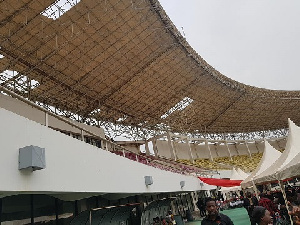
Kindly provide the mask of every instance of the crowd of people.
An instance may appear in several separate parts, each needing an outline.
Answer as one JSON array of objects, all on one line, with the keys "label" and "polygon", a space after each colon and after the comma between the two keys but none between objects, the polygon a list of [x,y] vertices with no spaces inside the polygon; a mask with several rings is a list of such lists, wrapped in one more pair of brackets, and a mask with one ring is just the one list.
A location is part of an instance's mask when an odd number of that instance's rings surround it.
[{"label": "crowd of people", "polygon": [[[251,225],[290,225],[292,220],[294,225],[300,225],[300,188],[295,186],[287,186],[285,191],[286,195],[286,202],[282,191],[267,191],[260,193],[259,198],[253,193],[248,192],[244,195],[237,197],[235,196],[231,199],[226,201],[218,196],[215,198],[199,198],[197,204],[200,216],[202,219],[201,225],[233,225],[232,220],[227,216],[221,213],[223,209],[231,209],[230,203],[235,202],[239,202],[238,207],[244,207],[248,214]],[[174,217],[171,211],[164,217],[157,217],[153,219],[153,225],[169,225],[176,224]]]},{"label": "crowd of people", "polygon": [[199,199],[197,205],[200,211],[200,216],[204,217],[202,221],[202,225],[217,224],[226,225],[230,225],[234,223],[231,220],[220,212],[225,208],[236,208],[232,206],[237,202],[239,202],[239,206],[243,206],[247,211],[250,221],[251,225],[286,225],[291,224],[291,219],[295,225],[300,225],[300,188],[296,187],[287,186],[286,190],[285,190],[287,202],[285,202],[283,194],[281,191],[269,191],[263,192],[259,195],[259,199],[254,193],[247,192],[245,196],[241,196],[238,198],[235,197],[229,200],[225,201],[222,199],[215,198]]},{"label": "crowd of people", "polygon": [[205,207],[207,212],[207,216],[204,217],[201,223],[201,225],[216,225],[214,224],[223,225],[233,225],[233,223],[231,219],[227,216],[219,212],[219,209],[216,200],[212,198],[207,198],[205,201]]},{"label": "crowd of people", "polygon": [[[244,201],[244,205],[247,211],[250,218],[251,224],[258,225],[262,225],[279,224],[277,220],[273,220],[273,210],[271,213],[266,207],[260,206],[258,204],[262,204],[266,201],[262,198],[261,197],[262,201],[257,201],[256,197],[251,195],[252,194],[248,194]],[[205,201],[205,208],[207,212],[207,214],[203,219],[201,223],[201,225],[216,225],[214,224],[223,225],[233,225],[233,223],[231,219],[227,216],[219,212],[218,204],[216,200],[212,198],[207,198]],[[288,224],[290,223],[285,223]]]},{"label": "crowd of people", "polygon": [[[276,225],[285,224],[291,224],[290,220],[292,219],[295,224],[300,224],[300,207],[299,209],[300,201],[300,190],[298,187],[294,187],[288,186],[285,191],[286,195],[287,202],[285,202],[283,194],[281,191],[275,191],[273,192],[269,191],[261,193],[259,200],[252,194],[248,193],[244,201],[244,206],[247,210],[252,225],[258,224],[256,220],[255,221],[255,216],[260,214],[263,211],[261,207],[265,209],[266,213],[269,213],[273,220],[272,224]],[[285,206],[288,205],[288,207]]]},{"label": "crowd of people", "polygon": [[175,222],[174,216],[171,210],[169,210],[167,215],[163,217],[157,217],[153,218],[153,225],[172,225],[176,224],[176,220]]}]

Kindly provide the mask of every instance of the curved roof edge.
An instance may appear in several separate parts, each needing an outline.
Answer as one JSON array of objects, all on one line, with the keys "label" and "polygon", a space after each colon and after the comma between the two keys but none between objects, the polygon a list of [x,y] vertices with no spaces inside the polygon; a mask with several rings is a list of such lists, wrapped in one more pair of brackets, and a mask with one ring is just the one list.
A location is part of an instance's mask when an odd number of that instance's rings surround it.
[{"label": "curved roof edge", "polygon": [[268,95],[273,95],[273,97],[280,97],[287,98],[300,97],[300,91],[275,90],[257,87],[245,84],[238,81],[232,79],[223,74],[213,67],[200,56],[186,40],[178,30],[165,11],[158,0],[149,0],[161,19],[162,22],[166,25],[166,29],[168,29],[173,36],[180,43],[187,53],[190,56],[206,71],[214,78],[218,81],[230,87],[238,90],[244,92],[250,92],[255,96],[259,95],[261,96],[268,97]]}]

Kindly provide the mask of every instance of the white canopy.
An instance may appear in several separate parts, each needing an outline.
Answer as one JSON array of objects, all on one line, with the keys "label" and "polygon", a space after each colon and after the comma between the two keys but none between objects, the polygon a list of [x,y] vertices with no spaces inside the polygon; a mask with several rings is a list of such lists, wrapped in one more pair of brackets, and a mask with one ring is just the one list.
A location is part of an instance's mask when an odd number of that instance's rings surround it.
[{"label": "white canopy", "polygon": [[221,192],[226,193],[233,191],[237,191],[241,190],[241,186],[234,186],[232,187],[222,187],[220,190]]},{"label": "white canopy", "polygon": [[[288,163],[278,172],[278,176],[279,180],[286,180],[284,179],[295,177],[300,175],[300,150],[299,150],[298,149],[298,154]],[[298,136],[294,135],[293,137],[297,140],[299,140],[300,138],[300,136]],[[299,135],[300,135],[300,130],[299,132],[300,128],[298,127],[297,126],[297,130],[299,133],[296,134]],[[300,149],[300,146],[298,144],[299,148]],[[297,147],[295,144],[295,148]]]},{"label": "white canopy", "polygon": [[[244,171],[239,168],[237,169],[233,168],[231,173],[230,180],[244,180],[247,176],[248,178],[248,174],[244,172]],[[232,187],[223,187],[219,190],[222,191],[224,193],[232,191],[236,191],[241,190],[241,187],[239,186],[236,186]]]},{"label": "white canopy", "polygon": [[289,119],[289,134],[287,140],[286,148],[285,150],[277,160],[267,169],[259,175],[254,178],[255,183],[262,183],[267,182],[274,181],[279,179],[278,175],[279,171],[286,167],[295,157],[300,151],[300,128],[298,127]]},{"label": "white canopy", "polygon": [[241,183],[241,187],[243,188],[247,188],[248,187],[253,186],[252,179],[253,179],[258,176],[267,169],[281,156],[281,152],[272,147],[265,139],[264,145],[265,144],[263,155],[256,169]]},{"label": "white canopy", "polygon": [[245,180],[249,175],[249,174],[245,172],[239,168],[238,167],[237,171],[240,176],[240,178],[243,178],[240,180]]},{"label": "white canopy", "polygon": [[300,175],[300,153],[298,154],[297,154],[295,158],[292,160],[283,168],[278,172],[278,176],[279,180],[286,180],[284,179],[295,177]]}]

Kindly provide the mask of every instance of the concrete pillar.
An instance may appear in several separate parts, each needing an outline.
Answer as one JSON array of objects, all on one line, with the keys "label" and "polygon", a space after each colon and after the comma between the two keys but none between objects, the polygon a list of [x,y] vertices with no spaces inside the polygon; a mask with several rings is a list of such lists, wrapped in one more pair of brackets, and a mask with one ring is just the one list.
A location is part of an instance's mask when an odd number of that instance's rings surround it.
[{"label": "concrete pillar", "polygon": [[205,145],[209,152],[210,156],[210,160],[213,161],[214,161],[212,155],[210,147],[208,143],[208,140],[205,140]]},{"label": "concrete pillar", "polygon": [[219,145],[218,141],[217,143],[214,143],[214,146],[217,157],[219,157],[217,146]]},{"label": "concrete pillar", "polygon": [[237,143],[233,144],[235,145],[235,148],[238,155],[240,155],[239,151],[238,150]]},{"label": "concrete pillar", "polygon": [[108,141],[106,139],[105,143],[105,147],[108,152]]},{"label": "concrete pillar", "polygon": [[148,142],[146,139],[145,144],[145,148],[147,157],[148,156],[150,155],[149,144],[148,146]]},{"label": "concrete pillar", "polygon": [[157,158],[159,154],[158,155],[157,141],[157,140],[158,139],[154,138],[152,139],[153,149],[154,153]]},{"label": "concrete pillar", "polygon": [[252,155],[247,142],[246,140],[245,142],[249,155],[251,158],[252,160]]},{"label": "concrete pillar", "polygon": [[167,132],[168,145],[170,150],[171,158],[171,159],[176,160],[177,160],[176,157],[174,150],[172,140],[171,142],[171,137],[170,132]]},{"label": "concrete pillar", "polygon": [[174,155],[175,155],[176,161],[179,157],[178,156],[178,152],[177,149],[178,151],[178,146],[176,146],[176,142],[174,140],[172,143]]},{"label": "concrete pillar", "polygon": [[83,130],[81,129],[80,133],[81,131],[81,140],[84,141],[84,139]]},{"label": "concrete pillar", "polygon": [[285,148],[281,146],[280,140],[276,139],[276,143],[278,147],[279,150],[281,150]]},{"label": "concrete pillar", "polygon": [[45,126],[48,127],[49,126],[48,121],[49,121],[48,118],[48,112],[45,112]]},{"label": "concrete pillar", "polygon": [[185,141],[188,147],[189,151],[190,160],[193,164],[194,162],[194,157],[192,153],[192,151],[188,138],[186,138]]},{"label": "concrete pillar", "polygon": [[255,140],[255,144],[257,151],[258,154],[260,152],[256,141]]},{"label": "concrete pillar", "polygon": [[225,141],[225,144],[227,148],[229,155],[229,156],[232,161],[232,156],[229,148],[228,143],[229,142]]}]

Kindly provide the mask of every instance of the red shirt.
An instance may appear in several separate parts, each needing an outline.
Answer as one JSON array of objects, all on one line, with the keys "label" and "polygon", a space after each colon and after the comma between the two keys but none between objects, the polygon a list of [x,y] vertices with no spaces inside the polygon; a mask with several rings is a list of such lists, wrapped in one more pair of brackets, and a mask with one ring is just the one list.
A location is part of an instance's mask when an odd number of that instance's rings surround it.
[{"label": "red shirt", "polygon": [[258,204],[259,206],[263,206],[265,208],[269,211],[271,215],[274,215],[275,211],[277,211],[275,206],[273,202],[269,199],[264,197],[261,197]]}]

